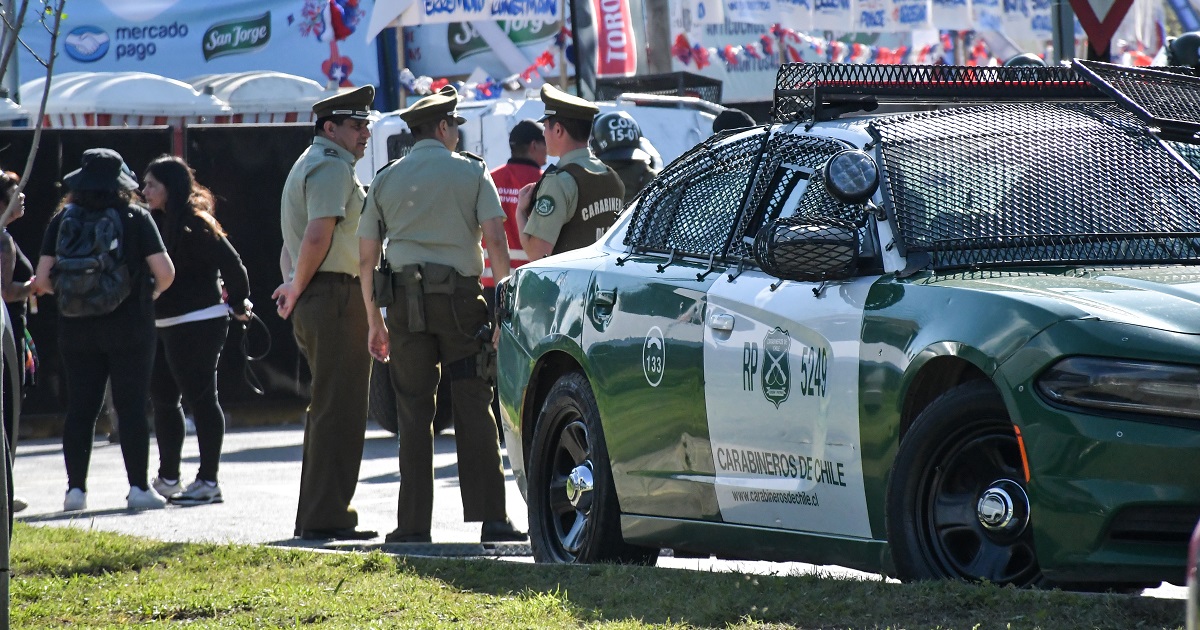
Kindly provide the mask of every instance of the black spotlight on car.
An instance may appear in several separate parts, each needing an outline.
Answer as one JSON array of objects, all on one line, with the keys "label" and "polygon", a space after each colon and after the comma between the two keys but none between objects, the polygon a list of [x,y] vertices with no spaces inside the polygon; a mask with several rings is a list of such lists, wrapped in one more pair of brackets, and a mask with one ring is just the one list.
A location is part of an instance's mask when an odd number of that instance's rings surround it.
[{"label": "black spotlight on car", "polygon": [[1023,53],[1012,56],[1002,64],[1006,67],[1030,66],[1045,67],[1047,65],[1044,60],[1035,54],[1031,53]]}]

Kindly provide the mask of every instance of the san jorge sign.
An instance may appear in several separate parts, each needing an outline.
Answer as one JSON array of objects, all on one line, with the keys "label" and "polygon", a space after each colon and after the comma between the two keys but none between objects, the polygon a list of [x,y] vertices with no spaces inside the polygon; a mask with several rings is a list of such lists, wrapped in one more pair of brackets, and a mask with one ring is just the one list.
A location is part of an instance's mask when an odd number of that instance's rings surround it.
[{"label": "san jorge sign", "polygon": [[206,61],[222,56],[252,52],[262,48],[269,42],[271,34],[270,11],[259,16],[227,21],[214,24],[208,28],[202,40],[203,52]]}]

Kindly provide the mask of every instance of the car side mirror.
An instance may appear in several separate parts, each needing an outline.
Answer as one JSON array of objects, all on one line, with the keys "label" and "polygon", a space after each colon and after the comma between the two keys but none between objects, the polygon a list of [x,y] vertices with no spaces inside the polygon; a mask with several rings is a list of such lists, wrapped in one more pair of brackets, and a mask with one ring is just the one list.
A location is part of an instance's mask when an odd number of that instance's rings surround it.
[{"label": "car side mirror", "polygon": [[858,229],[854,223],[839,218],[818,216],[814,217],[780,219],[767,223],[756,236],[754,243],[754,257],[758,265],[766,272],[780,279],[813,282],[842,279],[852,276],[856,269],[859,248]]}]

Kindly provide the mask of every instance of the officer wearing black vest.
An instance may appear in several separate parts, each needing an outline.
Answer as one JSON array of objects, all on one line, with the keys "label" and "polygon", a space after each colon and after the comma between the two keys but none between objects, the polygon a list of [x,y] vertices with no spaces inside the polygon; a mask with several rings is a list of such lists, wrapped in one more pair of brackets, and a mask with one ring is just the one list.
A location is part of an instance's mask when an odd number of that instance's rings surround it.
[{"label": "officer wearing black vest", "polygon": [[523,248],[531,260],[593,244],[612,225],[623,206],[624,186],[618,174],[594,156],[589,146],[592,123],[599,110],[594,104],[545,84],[541,89],[541,98],[546,108],[542,119],[548,154],[559,157],[557,166],[548,169],[538,183],[524,187],[519,194],[516,214]]}]

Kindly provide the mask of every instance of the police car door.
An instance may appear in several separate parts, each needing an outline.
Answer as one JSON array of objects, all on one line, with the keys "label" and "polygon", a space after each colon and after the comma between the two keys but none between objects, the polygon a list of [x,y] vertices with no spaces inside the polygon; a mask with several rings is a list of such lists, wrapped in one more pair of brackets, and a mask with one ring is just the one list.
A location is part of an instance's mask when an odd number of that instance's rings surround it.
[{"label": "police car door", "polygon": [[[878,273],[821,284],[778,280],[758,269],[750,258],[740,273],[733,272],[709,288],[704,340],[705,395],[716,477],[717,499],[724,522],[868,538],[870,534],[864,490],[858,418],[858,362],[865,296]],[[780,135],[772,140],[776,169],[760,171],[766,186],[761,202],[747,211],[742,233],[746,257],[758,228],[772,218],[810,211],[823,212],[835,201],[813,175],[833,153],[848,147],[840,142],[801,136]]]},{"label": "police car door", "polygon": [[623,513],[718,521],[719,517],[714,490],[704,405],[703,340],[706,291],[723,276],[713,261],[727,245],[733,233],[738,212],[751,181],[764,132],[760,129],[724,143],[696,148],[650,184],[628,222],[610,237],[609,246],[629,248],[619,256],[610,256],[596,269],[582,337]]}]

